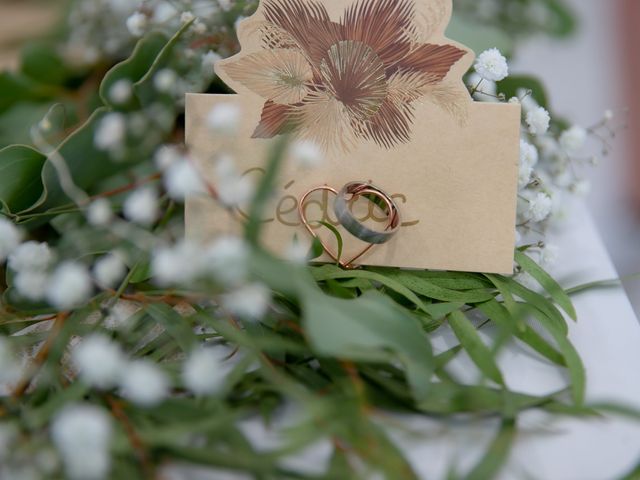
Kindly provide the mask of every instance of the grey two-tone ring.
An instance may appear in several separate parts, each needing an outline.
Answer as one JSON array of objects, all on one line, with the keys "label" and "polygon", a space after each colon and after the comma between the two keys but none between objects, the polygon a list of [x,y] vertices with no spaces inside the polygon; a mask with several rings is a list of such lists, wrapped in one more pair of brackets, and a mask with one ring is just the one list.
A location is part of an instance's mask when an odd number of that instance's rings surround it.
[{"label": "grey two-tone ring", "polygon": [[[334,211],[338,220],[345,229],[357,238],[365,242],[372,244],[384,244],[391,240],[399,231],[401,224],[400,212],[398,207],[394,200],[382,189],[367,182],[350,182],[343,187],[338,194],[334,204]],[[365,225],[356,218],[351,211],[349,204],[353,199],[365,195],[371,195],[381,200],[385,205],[388,218],[387,228],[383,231],[377,231],[372,229]]]}]

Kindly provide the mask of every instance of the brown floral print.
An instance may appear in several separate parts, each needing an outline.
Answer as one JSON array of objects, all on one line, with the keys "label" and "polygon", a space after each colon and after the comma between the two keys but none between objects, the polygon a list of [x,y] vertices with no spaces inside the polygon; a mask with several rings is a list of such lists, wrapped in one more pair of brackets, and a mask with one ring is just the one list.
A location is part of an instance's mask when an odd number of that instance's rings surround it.
[{"label": "brown floral print", "polygon": [[254,133],[253,138],[270,138],[285,133],[293,133],[300,137],[312,140],[327,150],[349,151],[359,141],[372,141],[383,148],[390,149],[411,139],[415,102],[426,96],[455,115],[460,112],[450,91],[440,86],[450,70],[467,52],[452,45],[439,45],[421,42],[413,0],[359,0],[346,10],[338,22],[332,21],[324,6],[315,0],[263,0],[265,22],[259,26],[263,49],[223,64],[224,73],[265,99],[260,122]]}]

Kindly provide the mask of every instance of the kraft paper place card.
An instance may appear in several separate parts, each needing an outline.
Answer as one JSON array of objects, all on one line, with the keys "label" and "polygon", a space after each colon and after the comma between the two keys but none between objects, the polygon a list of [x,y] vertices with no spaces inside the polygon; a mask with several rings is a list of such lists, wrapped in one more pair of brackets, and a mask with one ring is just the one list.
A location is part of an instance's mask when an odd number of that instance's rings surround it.
[{"label": "kraft paper place card", "polygon": [[[400,207],[403,227],[389,243],[373,248],[357,262],[362,265],[444,270],[513,273],[520,124],[520,105],[474,102],[461,79],[475,58],[469,49],[446,38],[444,33],[451,16],[451,0],[262,0],[255,14],[238,25],[241,53],[216,64],[216,73],[238,94],[234,95],[189,94],[186,101],[187,143],[203,175],[216,184],[215,164],[222,156],[231,155],[242,173],[258,182],[272,144],[282,135],[314,143],[323,152],[324,162],[310,169],[287,157],[274,197],[265,210],[263,244],[276,253],[288,249],[294,239],[310,238],[296,211],[300,197],[314,187],[325,185],[338,189],[350,181],[368,181],[389,193]],[[205,241],[240,228],[247,209],[227,210],[211,199],[193,198],[187,202],[187,237]],[[232,136],[213,135],[206,121],[214,106],[233,103],[243,113],[239,127]],[[304,206],[310,221],[336,222],[330,193],[320,192]],[[363,221],[384,226],[385,218],[376,206],[359,204],[355,209]],[[363,243],[343,231],[345,258],[362,249]],[[336,243],[335,234],[318,224],[318,234],[329,244]]]}]

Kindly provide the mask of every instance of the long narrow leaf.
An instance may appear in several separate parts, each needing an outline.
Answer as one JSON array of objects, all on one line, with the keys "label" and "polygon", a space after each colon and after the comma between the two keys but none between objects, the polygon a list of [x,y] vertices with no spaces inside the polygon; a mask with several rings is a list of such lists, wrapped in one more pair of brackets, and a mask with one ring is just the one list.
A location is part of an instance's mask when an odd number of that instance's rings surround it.
[{"label": "long narrow leaf", "polygon": [[454,312],[449,315],[449,323],[459,341],[472,360],[483,374],[490,379],[500,385],[504,385],[504,380],[499,368],[491,351],[483,341],[473,325],[462,312]]}]

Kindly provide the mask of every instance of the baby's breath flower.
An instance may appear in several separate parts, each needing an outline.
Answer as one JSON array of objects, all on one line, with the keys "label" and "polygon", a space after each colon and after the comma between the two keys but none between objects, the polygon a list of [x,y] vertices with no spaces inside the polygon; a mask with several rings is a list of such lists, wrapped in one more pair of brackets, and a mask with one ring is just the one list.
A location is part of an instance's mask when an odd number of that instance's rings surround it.
[{"label": "baby's breath flower", "polygon": [[193,25],[192,30],[198,35],[204,35],[207,31],[207,25],[201,21],[197,20]]},{"label": "baby's breath flower", "polygon": [[127,273],[127,267],[118,253],[111,253],[100,258],[95,264],[93,269],[94,275],[98,284],[104,287],[114,287],[124,278]]},{"label": "baby's breath flower", "polygon": [[225,134],[235,133],[239,125],[241,117],[241,111],[238,106],[228,102],[224,103],[221,103],[212,108],[207,116],[206,121],[208,126],[214,133]]},{"label": "baby's breath flower", "polygon": [[94,142],[96,147],[101,150],[108,151],[117,150],[123,147],[123,143],[126,136],[126,120],[124,115],[120,113],[114,112],[106,115],[102,118],[95,132]]},{"label": "baby's breath flower", "polygon": [[196,17],[194,15],[191,11],[186,11],[182,13],[180,19],[182,23],[188,23],[194,21]]},{"label": "baby's breath flower", "polygon": [[105,198],[100,198],[91,203],[87,211],[87,219],[90,224],[96,227],[103,227],[108,225],[112,220],[114,215],[109,200]]},{"label": "baby's breath flower", "polygon": [[20,230],[10,221],[0,215],[0,263],[3,263],[12,252],[19,246],[22,236]]},{"label": "baby's breath flower", "polygon": [[100,480],[107,477],[110,469],[110,462],[109,447],[112,435],[112,429],[110,417],[101,409],[92,405],[84,404],[75,404],[67,407],[57,414],[52,424],[51,435],[54,443],[62,457],[67,475],[73,480]]},{"label": "baby's breath flower", "polygon": [[549,268],[554,266],[558,260],[560,251],[559,247],[550,244],[546,244],[540,251],[540,265],[544,268]]},{"label": "baby's breath flower", "polygon": [[219,392],[224,383],[226,375],[228,369],[224,366],[220,353],[211,348],[200,348],[192,352],[184,363],[182,375],[185,386],[196,395],[210,395]]},{"label": "baby's breath flower", "polygon": [[207,53],[202,56],[202,60],[201,64],[203,73],[208,76],[213,77],[215,74],[215,66],[218,61],[223,58],[217,53],[211,50],[210,49]]},{"label": "baby's breath flower", "polygon": [[252,198],[254,191],[254,185],[248,177],[239,174],[231,157],[225,156],[218,160],[215,166],[215,170],[218,181],[216,185],[219,201],[229,207],[236,207],[248,203]]},{"label": "baby's breath flower", "polygon": [[530,198],[528,204],[528,217],[535,222],[541,222],[548,218],[552,210],[553,204],[551,197],[545,193],[539,192]]},{"label": "baby's breath flower", "polygon": [[148,25],[148,17],[144,14],[140,12],[134,12],[131,16],[127,18],[126,23],[127,28],[133,37],[140,37],[144,34],[146,29]]},{"label": "baby's breath flower", "polygon": [[156,152],[154,156],[154,160],[157,168],[162,171],[167,170],[170,166],[179,161],[182,160],[182,154],[178,147],[171,145],[162,145]]},{"label": "baby's breath flower", "polygon": [[78,370],[81,378],[88,384],[99,389],[108,389],[116,386],[126,362],[124,355],[119,346],[104,335],[100,334],[92,334],[81,341],[72,351],[72,359],[75,366]]},{"label": "baby's breath flower", "polygon": [[203,269],[202,253],[199,247],[195,244],[187,241],[184,241],[174,246],[158,248],[153,254],[151,267],[154,279],[160,285],[187,284],[197,279]]},{"label": "baby's breath flower", "polygon": [[116,104],[124,104],[128,102],[131,98],[133,91],[133,86],[131,81],[127,79],[120,79],[113,84],[109,90],[109,99]]},{"label": "baby's breath flower", "polygon": [[222,299],[222,303],[225,309],[231,313],[247,320],[260,320],[267,313],[271,299],[271,292],[264,284],[254,283],[243,286],[224,295]]},{"label": "baby's breath flower", "polygon": [[200,174],[189,159],[186,158],[173,164],[166,170],[164,177],[164,183],[167,189],[168,194],[174,199],[182,202],[186,197],[191,196],[205,194],[207,190],[204,182]]},{"label": "baby's breath flower", "polygon": [[61,264],[54,271],[49,280],[49,284],[46,291],[46,297],[50,304],[62,310],[67,310],[78,306],[87,300],[90,296],[93,290],[91,277],[87,269],[84,265],[74,262],[69,261]]},{"label": "baby's breath flower", "polygon": [[234,0],[218,0],[218,3],[223,10],[226,11],[230,11],[233,6]]},{"label": "baby's breath flower", "polygon": [[521,139],[520,146],[520,165],[527,165],[531,167],[535,167],[539,159],[539,155],[537,150],[535,146]]},{"label": "baby's breath flower", "polygon": [[550,116],[548,111],[542,107],[538,107],[528,112],[526,116],[526,122],[529,128],[529,132],[533,135],[544,135],[548,131],[550,124]]},{"label": "baby's breath flower", "polygon": [[0,388],[2,388],[4,384],[11,384],[19,380],[22,374],[22,368],[16,356],[15,352],[7,338],[3,336],[0,336]]},{"label": "baby's breath flower", "polygon": [[142,187],[128,196],[123,206],[123,212],[126,218],[136,223],[146,226],[153,224],[157,219],[159,215],[158,195],[154,189],[150,187]]},{"label": "baby's breath flower", "polygon": [[299,165],[306,168],[313,168],[319,166],[324,159],[324,156],[322,150],[315,142],[308,140],[299,140],[294,142],[290,150],[293,160]]},{"label": "baby's breath flower", "polygon": [[521,163],[519,168],[518,181],[518,188],[521,189],[525,187],[530,183],[533,171],[533,168],[529,164],[525,163]]},{"label": "baby's breath flower", "polygon": [[167,378],[163,371],[150,361],[142,360],[131,362],[123,372],[120,385],[122,389],[123,396],[127,398],[134,403],[144,407],[149,407],[154,406],[162,402],[168,393],[169,383]]},{"label": "baby's breath flower", "polygon": [[584,197],[588,196],[591,191],[592,186],[590,180],[583,179],[575,182],[571,187],[571,191],[576,195],[580,197]]},{"label": "baby's breath flower", "polygon": [[241,237],[224,236],[217,239],[206,251],[204,257],[204,263],[214,278],[224,285],[237,285],[246,279],[249,268],[249,259],[250,251],[249,247]]},{"label": "baby's breath flower", "polygon": [[50,266],[54,258],[52,251],[46,243],[41,243],[33,241],[28,241],[16,247],[9,257],[8,262],[9,267],[16,272],[23,271],[44,271]]},{"label": "baby's breath flower", "polygon": [[178,77],[175,71],[171,69],[165,68],[156,73],[153,80],[155,88],[160,92],[166,93],[170,93],[174,91],[178,78]]},{"label": "baby's breath flower", "polygon": [[490,81],[500,81],[508,76],[508,65],[506,59],[497,48],[492,48],[481,53],[478,57],[475,64],[475,71],[483,78]]},{"label": "baby's breath flower", "polygon": [[585,144],[587,137],[587,132],[584,128],[577,126],[573,126],[561,134],[559,141],[560,145],[564,152],[571,155],[577,153]]},{"label": "baby's breath flower", "polygon": [[13,281],[13,285],[21,296],[27,300],[36,301],[40,301],[44,299],[49,281],[49,276],[44,271],[34,270],[24,270],[16,273]]}]

